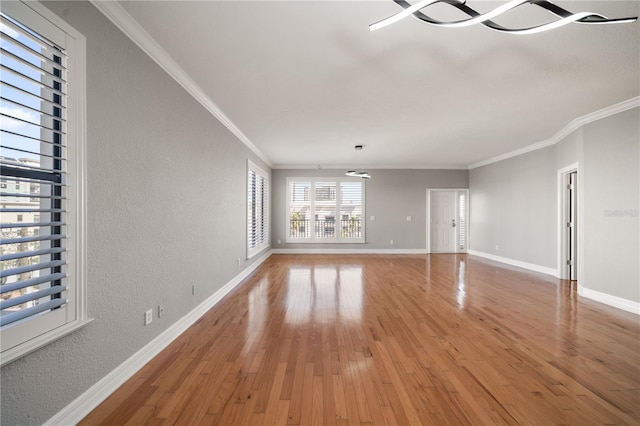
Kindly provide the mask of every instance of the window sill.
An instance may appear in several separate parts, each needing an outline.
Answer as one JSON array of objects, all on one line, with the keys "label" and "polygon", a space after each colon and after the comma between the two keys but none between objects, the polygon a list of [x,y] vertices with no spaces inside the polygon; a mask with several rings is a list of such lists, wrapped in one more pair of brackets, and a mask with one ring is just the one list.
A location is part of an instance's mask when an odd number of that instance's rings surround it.
[{"label": "window sill", "polygon": [[2,352],[0,356],[0,366],[4,366],[19,358],[20,358],[34,351],[79,329],[84,327],[94,320],[90,317],[89,319],[74,321],[25,342],[15,347]]},{"label": "window sill", "polygon": [[248,250],[246,258],[247,260],[251,259],[256,256],[263,252],[265,250],[270,248],[270,244],[264,244],[250,250]]}]

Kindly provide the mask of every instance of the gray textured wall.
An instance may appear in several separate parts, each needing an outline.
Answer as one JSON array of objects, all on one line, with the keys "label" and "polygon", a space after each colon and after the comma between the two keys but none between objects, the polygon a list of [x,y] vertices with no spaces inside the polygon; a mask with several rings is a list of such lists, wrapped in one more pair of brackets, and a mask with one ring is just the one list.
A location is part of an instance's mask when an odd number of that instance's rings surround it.
[{"label": "gray textured wall", "polygon": [[[175,82],[89,3],[75,2],[45,4],[87,37],[88,169],[87,225],[88,237],[88,314],[95,319],[90,325],[2,368],[1,425],[41,424],[204,300],[249,265],[246,256],[246,159],[250,158],[265,169],[270,170]],[[159,304],[165,305],[164,315],[143,327],[143,312]],[[198,284],[197,295],[191,296],[191,284]],[[241,266],[237,266],[237,258],[243,259]]]},{"label": "gray textured wall", "polygon": [[640,303],[640,229],[638,213],[640,202],[640,107],[631,110],[584,126],[583,210],[584,230],[585,235],[583,243],[584,254],[582,287],[587,288]]},{"label": "gray textured wall", "polygon": [[470,249],[551,268],[556,268],[557,191],[555,149],[550,147],[470,170]]},{"label": "gray textured wall", "polygon": [[[363,250],[380,249],[426,249],[426,189],[431,188],[468,188],[468,170],[370,170],[372,179],[366,181],[366,244],[286,244],[286,178],[314,176],[339,177],[344,176],[345,170],[273,170],[272,175],[273,184],[272,205],[272,247],[284,249],[359,249]],[[412,221],[408,222],[406,216],[412,216]],[[370,220],[371,215],[375,216],[375,221]],[[278,238],[283,243],[277,244]],[[394,244],[389,244],[393,238]]]},{"label": "gray textured wall", "polygon": [[579,163],[579,223],[582,239],[579,243],[579,262],[582,266],[579,283],[583,287],[636,302],[640,301],[639,238],[639,219],[637,215],[639,203],[640,160],[639,109],[636,108],[583,126],[553,146],[485,166],[470,170],[470,249],[552,268],[557,268],[557,190],[557,171],[573,163]]}]

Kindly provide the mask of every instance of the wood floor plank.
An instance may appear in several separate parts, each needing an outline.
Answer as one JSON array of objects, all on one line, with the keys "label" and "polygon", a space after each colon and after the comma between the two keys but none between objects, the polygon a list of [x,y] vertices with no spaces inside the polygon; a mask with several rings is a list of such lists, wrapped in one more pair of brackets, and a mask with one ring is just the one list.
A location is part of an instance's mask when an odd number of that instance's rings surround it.
[{"label": "wood floor plank", "polygon": [[84,419],[80,425],[167,424],[202,425],[315,425],[564,424],[640,424],[640,323],[637,316],[579,297],[575,284],[467,255],[274,255]]}]

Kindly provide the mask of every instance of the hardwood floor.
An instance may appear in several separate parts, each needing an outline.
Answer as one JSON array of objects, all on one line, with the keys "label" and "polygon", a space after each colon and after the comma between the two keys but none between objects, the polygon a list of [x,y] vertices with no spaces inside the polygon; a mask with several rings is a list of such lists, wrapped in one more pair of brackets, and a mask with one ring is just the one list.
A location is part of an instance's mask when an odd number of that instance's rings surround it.
[{"label": "hardwood floor", "polygon": [[465,255],[364,255],[339,256],[317,255],[274,255],[238,287],[82,421],[81,425],[106,424],[330,425],[557,424],[640,424],[640,317],[577,296],[570,283]]}]

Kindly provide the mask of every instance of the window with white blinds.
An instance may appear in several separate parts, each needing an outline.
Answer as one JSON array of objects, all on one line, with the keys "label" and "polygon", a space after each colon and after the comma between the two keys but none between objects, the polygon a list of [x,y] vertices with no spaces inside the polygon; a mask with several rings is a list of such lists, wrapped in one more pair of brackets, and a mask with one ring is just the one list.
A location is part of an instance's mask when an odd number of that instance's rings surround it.
[{"label": "window with white blinds", "polygon": [[250,258],[269,245],[269,205],[268,198],[269,190],[267,173],[262,170],[250,161],[248,161],[247,198],[247,223],[248,227],[247,242],[247,257]]},{"label": "window with white blinds", "polygon": [[462,191],[458,193],[458,235],[459,251],[466,251],[467,247],[467,225],[466,221],[467,215],[467,191]]},{"label": "window with white blinds", "polygon": [[[52,340],[47,333],[85,318],[77,299],[83,290],[78,285],[80,261],[77,225],[70,222],[79,219],[78,199],[82,185],[79,181],[70,182],[69,173],[75,172],[73,179],[79,179],[77,164],[70,164],[70,151],[77,152],[77,118],[84,114],[74,115],[70,124],[69,102],[74,103],[73,113],[78,102],[70,100],[69,63],[75,67],[82,63],[77,57],[70,61],[69,46],[74,53],[85,44],[83,38],[78,44],[79,35],[71,36],[49,21],[50,14],[37,4],[26,5],[18,2],[3,2],[0,19],[1,51],[0,131],[2,136],[0,159],[2,186],[0,193],[0,262],[0,330],[3,342],[3,363]],[[80,76],[84,67],[73,70]],[[68,190],[70,185],[75,184],[75,191]]]},{"label": "window with white blinds", "polygon": [[364,226],[364,181],[360,178],[287,178],[287,242],[344,242],[365,243]]}]

